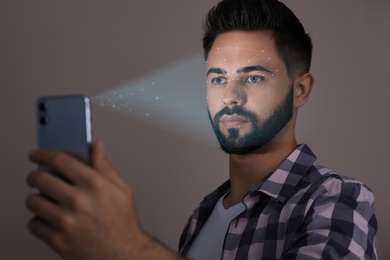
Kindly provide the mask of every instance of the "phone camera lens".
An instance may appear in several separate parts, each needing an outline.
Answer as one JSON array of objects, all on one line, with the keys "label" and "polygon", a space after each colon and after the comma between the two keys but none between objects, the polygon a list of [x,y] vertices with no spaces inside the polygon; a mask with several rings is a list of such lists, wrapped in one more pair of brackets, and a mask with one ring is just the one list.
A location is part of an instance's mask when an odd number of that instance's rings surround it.
[{"label": "phone camera lens", "polygon": [[48,116],[41,116],[39,119],[40,124],[44,126],[48,124],[47,123],[49,122],[49,120]]},{"label": "phone camera lens", "polygon": [[48,108],[46,103],[42,102],[39,104],[39,109],[42,113],[43,112],[47,111],[47,107]]}]

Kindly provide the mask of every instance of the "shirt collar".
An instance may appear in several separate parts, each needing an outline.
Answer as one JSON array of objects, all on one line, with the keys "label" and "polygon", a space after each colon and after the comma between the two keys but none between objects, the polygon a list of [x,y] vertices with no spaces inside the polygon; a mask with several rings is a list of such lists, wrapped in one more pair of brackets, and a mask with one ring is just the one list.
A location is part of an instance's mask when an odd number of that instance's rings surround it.
[{"label": "shirt collar", "polygon": [[[294,192],[297,185],[303,177],[313,165],[314,162],[317,158],[307,144],[301,144],[288,156],[276,170],[268,175],[265,179],[260,182],[249,192],[247,196],[253,197],[260,192],[276,199],[284,203]],[[221,196],[230,190],[230,181],[228,180],[215,190],[204,198],[205,201],[213,200],[212,204]]]},{"label": "shirt collar", "polygon": [[260,192],[264,193],[284,203],[295,191],[298,184],[301,180],[306,174],[313,165],[314,162],[317,158],[309,147],[309,146],[305,144],[301,144],[289,155],[275,171],[271,173],[263,180],[254,187],[248,195]]}]

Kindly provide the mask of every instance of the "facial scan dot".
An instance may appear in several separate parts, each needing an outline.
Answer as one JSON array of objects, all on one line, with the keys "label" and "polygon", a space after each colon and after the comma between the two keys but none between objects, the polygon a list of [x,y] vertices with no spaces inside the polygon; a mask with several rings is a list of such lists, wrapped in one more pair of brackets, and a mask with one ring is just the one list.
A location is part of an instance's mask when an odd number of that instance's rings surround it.
[{"label": "facial scan dot", "polygon": [[92,98],[92,102],[99,101],[101,106],[107,106],[121,112],[129,113],[145,117],[153,116],[149,113],[152,111],[162,110],[160,102],[162,98],[161,99],[161,95],[157,95],[156,90],[157,83],[149,81],[145,86],[141,85],[136,86],[131,90],[127,88],[122,89],[101,94]]}]

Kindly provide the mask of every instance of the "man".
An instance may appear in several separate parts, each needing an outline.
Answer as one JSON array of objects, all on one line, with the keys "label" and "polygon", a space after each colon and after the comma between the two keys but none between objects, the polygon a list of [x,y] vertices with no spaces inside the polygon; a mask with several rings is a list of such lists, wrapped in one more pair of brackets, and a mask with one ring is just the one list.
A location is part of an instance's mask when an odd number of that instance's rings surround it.
[{"label": "man", "polygon": [[71,183],[66,183],[46,172],[31,172],[27,182],[51,199],[34,194],[28,197],[26,204],[36,215],[28,224],[31,232],[50,246],[66,259],[182,259],[181,256],[192,259],[376,259],[375,238],[377,227],[373,206],[373,194],[363,183],[342,176],[326,167],[314,166],[315,156],[307,145],[297,145],[294,133],[298,110],[308,100],[313,84],[313,76],[309,73],[312,47],[310,38],[295,15],[283,4],[275,0],[224,0],[209,12],[205,25],[204,49],[207,62],[207,93],[209,117],[222,149],[229,154],[229,180],[205,198],[188,222],[180,241],[180,257],[143,232],[138,222],[131,190],[117,174],[105,156],[102,142],[96,142],[92,148],[92,167],[87,166],[63,153],[38,149],[29,154],[32,161],[50,165],[63,174]]}]

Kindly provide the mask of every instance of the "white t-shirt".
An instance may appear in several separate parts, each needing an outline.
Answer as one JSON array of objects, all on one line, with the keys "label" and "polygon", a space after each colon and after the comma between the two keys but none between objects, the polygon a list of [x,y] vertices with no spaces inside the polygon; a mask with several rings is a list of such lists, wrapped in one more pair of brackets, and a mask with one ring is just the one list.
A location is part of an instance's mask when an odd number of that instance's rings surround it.
[{"label": "white t-shirt", "polygon": [[196,260],[216,260],[221,258],[223,244],[228,227],[233,218],[237,216],[245,210],[243,203],[239,203],[227,209],[225,209],[222,203],[224,196],[222,196],[217,203],[213,210],[211,214],[195,239],[188,252],[186,256],[187,259]]}]

